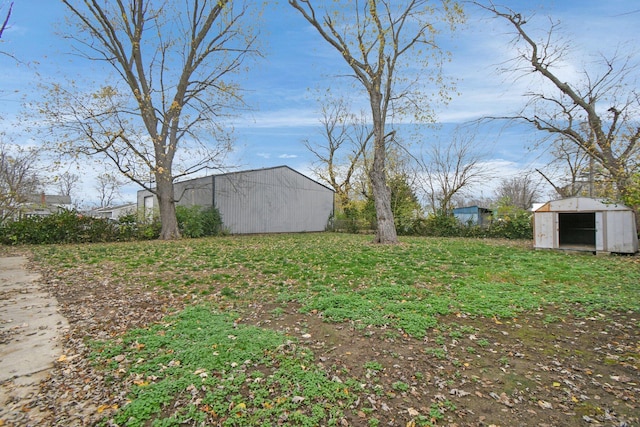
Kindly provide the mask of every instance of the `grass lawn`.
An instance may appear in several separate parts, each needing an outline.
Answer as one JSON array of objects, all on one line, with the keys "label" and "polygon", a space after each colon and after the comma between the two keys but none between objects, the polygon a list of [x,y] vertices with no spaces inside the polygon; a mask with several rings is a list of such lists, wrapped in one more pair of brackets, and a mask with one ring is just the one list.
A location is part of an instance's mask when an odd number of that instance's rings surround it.
[{"label": "grass lawn", "polygon": [[[110,336],[85,333],[92,370],[100,373],[106,387],[123,389],[96,409],[96,419],[121,425],[273,425],[471,425],[489,401],[508,409],[484,421],[515,425],[527,419],[526,406],[517,415],[513,409],[520,398],[541,412],[553,400],[535,388],[536,363],[549,356],[558,342],[547,341],[550,330],[572,336],[578,325],[594,321],[603,331],[624,320],[624,330],[638,330],[640,313],[640,258],[628,256],[600,256],[532,250],[530,242],[462,239],[404,238],[399,246],[372,245],[370,236],[324,233],[228,237],[160,242],[32,247],[35,259],[58,289],[67,287],[75,297],[59,297],[70,311],[89,288],[93,297],[117,285],[118,294],[141,289],[130,298],[157,294],[179,302],[159,321]],[[576,351],[566,355],[596,364],[610,359],[609,368],[629,369],[637,375],[640,348],[625,349],[623,361],[599,353],[598,335],[583,327],[591,342],[574,340]],[[565,410],[549,412],[549,422],[571,425],[605,413],[575,391],[566,394]],[[472,394],[460,390],[474,381],[479,388],[494,369],[505,388]],[[448,373],[445,387],[433,376],[441,364]],[[526,350],[509,353],[501,337]],[[551,393],[570,386],[550,378]],[[631,420],[636,405],[630,411],[617,410],[621,420]],[[396,359],[398,367],[409,361],[406,372],[393,375]],[[529,386],[530,401],[521,396]],[[519,364],[530,373],[513,368]]]}]

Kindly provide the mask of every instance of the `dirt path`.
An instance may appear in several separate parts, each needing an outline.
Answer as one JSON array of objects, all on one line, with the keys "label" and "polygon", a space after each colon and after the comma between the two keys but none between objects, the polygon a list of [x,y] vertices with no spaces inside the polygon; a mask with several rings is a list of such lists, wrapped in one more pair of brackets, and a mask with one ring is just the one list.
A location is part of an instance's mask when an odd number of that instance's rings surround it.
[{"label": "dirt path", "polygon": [[38,404],[39,383],[47,378],[55,360],[61,355],[60,336],[68,330],[68,322],[59,312],[57,301],[54,297],[42,290],[39,283],[40,275],[28,272],[26,268],[27,258],[20,256],[13,257],[0,257],[0,425],[38,425],[47,414]]}]

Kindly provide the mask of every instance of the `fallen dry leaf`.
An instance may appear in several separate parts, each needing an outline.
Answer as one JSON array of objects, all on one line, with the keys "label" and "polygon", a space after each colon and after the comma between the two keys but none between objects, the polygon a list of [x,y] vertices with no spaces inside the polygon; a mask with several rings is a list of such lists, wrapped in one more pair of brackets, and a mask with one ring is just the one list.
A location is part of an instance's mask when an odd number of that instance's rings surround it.
[{"label": "fallen dry leaf", "polygon": [[543,409],[553,409],[553,405],[550,403],[542,400],[538,400],[537,405]]}]

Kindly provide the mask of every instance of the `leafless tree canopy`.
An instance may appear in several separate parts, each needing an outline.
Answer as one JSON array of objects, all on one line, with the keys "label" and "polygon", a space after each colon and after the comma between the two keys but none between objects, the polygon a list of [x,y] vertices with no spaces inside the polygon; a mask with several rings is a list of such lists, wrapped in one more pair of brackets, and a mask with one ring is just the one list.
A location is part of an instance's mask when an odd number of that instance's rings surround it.
[{"label": "leafless tree canopy", "polygon": [[540,198],[539,184],[532,178],[530,174],[525,174],[520,176],[502,179],[500,185],[496,191],[496,195],[500,203],[516,207],[520,209],[527,210],[531,208],[533,203]]},{"label": "leafless tree canopy", "polygon": [[570,141],[560,138],[555,141],[551,153],[554,159],[545,168],[551,172],[535,169],[554,189],[558,196],[563,198],[581,195],[592,197],[596,197],[593,186],[595,178],[594,163],[594,159]]},{"label": "leafless tree canopy", "polygon": [[33,151],[27,151],[21,150],[16,146],[14,150],[10,150],[10,146],[0,140],[0,223],[19,214],[23,204],[27,201],[29,196],[37,193],[41,188],[41,183],[36,165],[37,153]]},{"label": "leafless tree canopy", "polygon": [[[239,71],[246,58],[255,53],[256,37],[249,26],[240,26],[248,9],[241,1],[213,0],[158,2],[150,0],[78,1],[62,0],[77,26],[77,32],[68,34],[79,54],[93,61],[105,62],[116,72],[117,78],[88,95],[81,88],[67,89],[59,85],[52,90],[50,98],[43,108],[55,122],[55,126],[63,126],[67,133],[61,136],[61,150],[74,154],[103,155],[126,177],[154,193],[158,199],[162,225],[161,238],[168,239],[179,237],[175,213],[174,180],[181,176],[220,165],[220,158],[229,148],[229,136],[222,132],[221,118],[243,103],[238,87],[231,79],[232,74]],[[185,163],[176,164],[185,149],[189,151]]]},{"label": "leafless tree canopy", "polygon": [[120,179],[115,175],[106,172],[98,175],[95,188],[99,197],[100,207],[111,207],[121,196],[120,189],[126,182]]},{"label": "leafless tree canopy", "polygon": [[573,80],[567,81],[561,77],[561,65],[566,59],[570,49],[565,45],[557,43],[555,39],[558,23],[551,21],[546,36],[536,41],[527,18],[509,8],[476,2],[477,5],[509,23],[515,32],[514,44],[519,50],[519,55],[508,65],[509,71],[521,76],[533,73],[541,78],[540,89],[527,94],[529,101],[520,113],[506,118],[523,121],[554,137],[560,137],[576,146],[581,152],[585,153],[610,174],[617,193],[611,196],[624,200],[628,193],[628,186],[632,175],[640,170],[639,140],[640,136],[640,94],[637,89],[638,65],[634,61],[634,52],[623,52],[613,47],[608,56],[602,56],[597,64],[593,63]]},{"label": "leafless tree canopy", "polygon": [[452,203],[454,196],[461,194],[472,185],[480,182],[490,176],[491,171],[483,169],[480,164],[482,156],[472,136],[468,134],[464,135],[458,132],[454,135],[453,140],[449,141],[436,143],[429,147],[429,151],[422,161],[421,170],[419,174],[421,186],[434,213],[446,213],[452,210]]},{"label": "leafless tree canopy", "polygon": [[320,142],[308,139],[304,141],[305,146],[315,157],[314,173],[323,181],[330,185],[336,193],[340,206],[344,207],[352,196],[354,175],[362,165],[362,159],[372,136],[370,127],[366,125],[366,119],[363,115],[359,116],[351,112],[349,103],[342,99],[330,99],[322,104],[321,111],[322,141]]},{"label": "leafless tree canopy", "polygon": [[55,179],[55,184],[58,190],[60,195],[68,196],[71,197],[78,184],[80,180],[80,176],[76,174],[67,171],[59,175]]},{"label": "leafless tree canopy", "polygon": [[[388,132],[387,123],[396,114],[422,116],[421,112],[431,112],[430,104],[418,84],[425,75],[438,82],[442,82],[439,65],[442,53],[437,44],[438,24],[443,22],[451,26],[460,21],[462,12],[457,3],[446,0],[440,2],[438,9],[425,0],[397,1],[384,0],[376,1],[352,1],[323,3],[306,0],[289,0],[289,2],[344,59],[356,82],[366,91],[371,112],[371,120],[373,131],[373,162],[369,173],[374,198],[377,221],[377,233],[375,241],[379,243],[397,243],[397,237],[391,205],[389,188],[386,181],[386,158],[389,141],[393,138],[393,131]],[[409,69],[421,71],[416,74],[408,73]],[[434,59],[436,64],[430,63],[428,59]]]}]

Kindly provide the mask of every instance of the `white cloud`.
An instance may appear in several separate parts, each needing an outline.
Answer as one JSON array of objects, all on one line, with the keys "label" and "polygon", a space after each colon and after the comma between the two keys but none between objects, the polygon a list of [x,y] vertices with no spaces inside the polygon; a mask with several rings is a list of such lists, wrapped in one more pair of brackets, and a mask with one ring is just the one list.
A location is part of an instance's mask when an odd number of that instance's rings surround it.
[{"label": "white cloud", "polygon": [[278,158],[283,159],[293,159],[298,157],[297,155],[289,154],[282,154],[278,156]]},{"label": "white cloud", "polygon": [[244,116],[235,121],[234,127],[239,129],[244,128],[249,128],[253,129],[262,128],[276,128],[297,127],[318,126],[319,122],[317,113],[310,109],[298,108],[287,108],[268,111],[268,110],[256,112],[247,116]]}]

